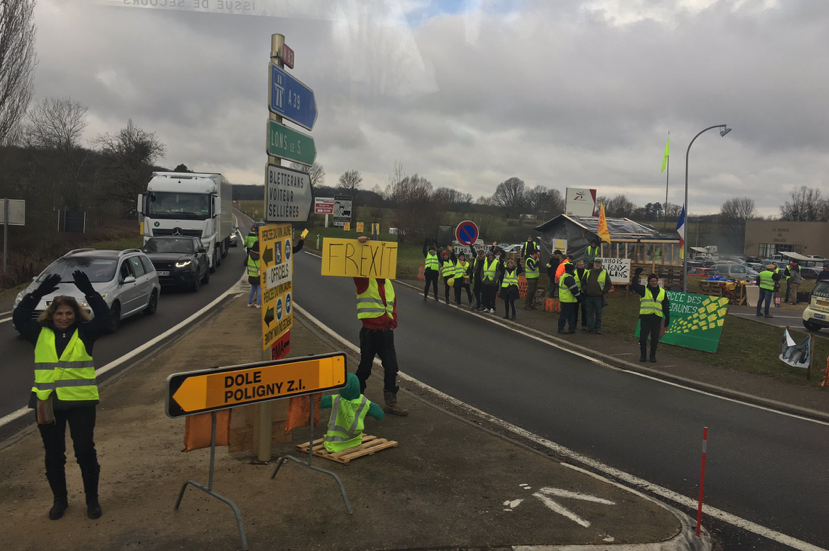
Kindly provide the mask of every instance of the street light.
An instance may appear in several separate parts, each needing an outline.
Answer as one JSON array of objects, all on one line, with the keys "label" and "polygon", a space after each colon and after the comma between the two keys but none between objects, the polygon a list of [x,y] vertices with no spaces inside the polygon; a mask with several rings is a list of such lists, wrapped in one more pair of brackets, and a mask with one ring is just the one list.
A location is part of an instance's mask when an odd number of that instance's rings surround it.
[{"label": "street light", "polygon": [[683,253],[684,257],[683,266],[683,293],[687,293],[688,261],[688,241],[687,237],[689,225],[688,187],[688,162],[690,149],[696,139],[702,134],[709,130],[716,128],[721,128],[720,133],[722,138],[732,130],[725,124],[721,124],[708,127],[698,133],[690,142],[686,152],[685,188],[685,231],[686,237],[684,241]]}]

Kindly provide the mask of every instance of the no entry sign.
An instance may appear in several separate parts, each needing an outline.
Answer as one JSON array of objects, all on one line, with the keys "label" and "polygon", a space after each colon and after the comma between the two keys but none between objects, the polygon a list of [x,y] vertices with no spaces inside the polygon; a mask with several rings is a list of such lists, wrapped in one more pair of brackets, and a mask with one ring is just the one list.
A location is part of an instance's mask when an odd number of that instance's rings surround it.
[{"label": "no entry sign", "polygon": [[474,222],[467,220],[462,222],[456,227],[455,236],[458,242],[464,245],[469,246],[477,241],[479,234],[478,228]]}]

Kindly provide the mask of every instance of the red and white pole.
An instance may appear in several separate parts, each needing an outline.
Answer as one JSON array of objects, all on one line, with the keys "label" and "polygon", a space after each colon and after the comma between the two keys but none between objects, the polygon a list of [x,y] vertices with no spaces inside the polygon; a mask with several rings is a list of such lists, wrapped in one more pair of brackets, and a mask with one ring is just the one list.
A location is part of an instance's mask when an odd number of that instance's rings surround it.
[{"label": "red and white pole", "polygon": [[704,487],[705,467],[707,442],[708,428],[704,427],[702,450],[701,466],[700,487],[698,505],[698,511],[696,529],[696,536],[700,538],[700,532],[702,512]]}]

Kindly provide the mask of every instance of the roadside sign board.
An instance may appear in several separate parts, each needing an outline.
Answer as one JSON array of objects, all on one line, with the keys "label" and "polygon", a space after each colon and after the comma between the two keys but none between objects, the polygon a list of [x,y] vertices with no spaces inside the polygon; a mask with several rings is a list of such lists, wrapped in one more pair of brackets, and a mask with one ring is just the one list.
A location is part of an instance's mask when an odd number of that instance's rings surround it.
[{"label": "roadside sign board", "polygon": [[285,65],[292,69],[294,68],[294,62],[295,56],[294,52],[288,45],[283,43],[282,50],[282,60]]},{"label": "roadside sign board", "polygon": [[364,223],[362,222],[357,222],[356,225],[356,231],[359,232],[363,232],[364,230]]},{"label": "roadside sign board", "polygon": [[313,193],[309,174],[277,165],[268,164],[266,176],[266,206],[265,221],[270,222],[306,222],[309,217],[313,200]]},{"label": "roadside sign board", "polygon": [[168,417],[175,418],[247,405],[342,388],[346,383],[346,356],[342,352],[287,359],[171,374],[167,379],[166,410]]},{"label": "roadside sign board", "polygon": [[362,244],[356,239],[332,238],[323,238],[321,276],[359,277],[395,279],[397,263],[398,242],[370,241]]},{"label": "roadside sign board", "polygon": [[349,222],[344,222],[343,226],[343,230],[346,231],[351,231],[351,223]]},{"label": "roadside sign board", "polygon": [[[713,353],[717,350],[728,308],[728,298],[686,293],[665,291],[670,304],[670,324],[665,335],[660,338],[660,343],[670,344]],[[640,333],[640,326],[638,325],[634,336],[638,337]]]},{"label": "roadside sign board", "polygon": [[290,224],[259,226],[260,273],[260,281],[262,292],[261,322],[262,330],[262,349],[267,350],[287,332],[291,329],[293,316],[292,293],[293,258],[292,249],[291,228]]},{"label": "roadside sign board", "polygon": [[343,227],[345,223],[351,221],[352,213],[352,196],[339,195],[334,197],[335,202],[334,209],[334,217],[333,225]]},{"label": "roadside sign board", "polygon": [[268,120],[267,137],[267,151],[268,155],[276,156],[309,166],[313,164],[316,157],[316,151],[314,141],[312,137],[291,129],[272,120]]},{"label": "roadside sign board", "polygon": [[600,258],[602,261],[602,268],[607,271],[607,272],[612,284],[619,284],[626,285],[630,283],[631,279],[630,265],[631,259],[609,258]]},{"label": "roadside sign board", "polygon": [[272,62],[270,68],[269,106],[270,111],[287,119],[309,130],[313,129],[317,116],[317,110],[313,90]]},{"label": "roadside sign board", "polygon": [[[25,200],[12,199],[8,199],[8,204],[9,216],[8,225],[14,225],[21,226],[25,225]],[[5,200],[0,198],[0,224],[5,224]]]},{"label": "roadside sign board", "polygon": [[478,227],[474,222],[468,220],[460,222],[456,228],[455,235],[457,241],[461,244],[468,246],[476,242],[479,235]]},{"label": "roadside sign board", "polygon": [[335,205],[334,198],[325,198],[315,197],[314,212],[316,214],[333,214]]}]

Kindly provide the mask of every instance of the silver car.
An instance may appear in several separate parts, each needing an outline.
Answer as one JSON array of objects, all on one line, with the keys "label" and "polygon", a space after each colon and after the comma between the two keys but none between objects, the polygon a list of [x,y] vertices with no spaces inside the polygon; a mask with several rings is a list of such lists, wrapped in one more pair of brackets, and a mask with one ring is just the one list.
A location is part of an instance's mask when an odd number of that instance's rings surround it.
[{"label": "silver car", "polygon": [[160,285],[156,271],[147,256],[138,249],[129,249],[121,251],[111,250],[78,249],[69,252],[54,262],[35,278],[31,285],[19,293],[14,304],[15,308],[26,294],[37,288],[46,276],[53,274],[59,275],[62,281],[55,292],[43,298],[34,310],[33,317],[37,317],[48,307],[55,296],[70,296],[76,299],[80,305],[90,316],[94,315],[81,292],[74,286],[72,273],[76,270],[81,270],[86,274],[96,291],[100,293],[110,309],[110,322],[107,331],[115,333],[121,320],[141,312],[150,316],[156,312],[160,290]]}]

